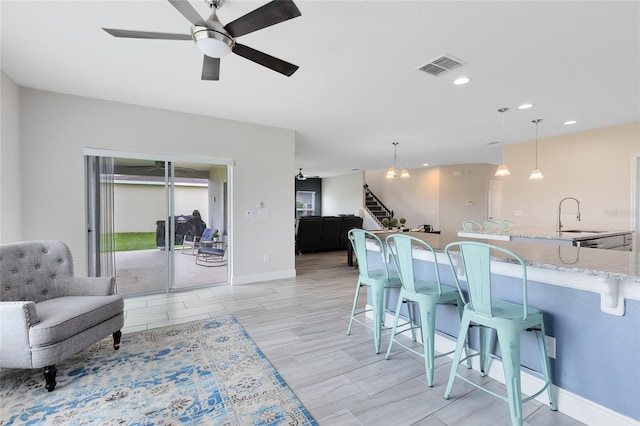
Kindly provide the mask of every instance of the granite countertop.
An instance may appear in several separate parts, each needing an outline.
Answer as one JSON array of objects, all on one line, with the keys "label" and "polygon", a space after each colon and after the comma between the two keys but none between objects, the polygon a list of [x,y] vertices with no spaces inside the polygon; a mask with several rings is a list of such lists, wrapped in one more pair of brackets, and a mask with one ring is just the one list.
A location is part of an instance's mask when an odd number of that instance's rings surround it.
[{"label": "granite countertop", "polygon": [[[528,266],[551,270],[556,270],[611,279],[632,281],[640,283],[640,245],[635,237],[634,239],[632,251],[622,251],[570,246],[563,247],[550,244],[540,244],[509,241],[485,240],[478,238],[466,238],[453,233],[434,234],[419,232],[404,232],[403,235],[410,235],[426,242],[437,251],[442,252],[448,243],[464,240],[484,242],[505,248],[518,254]],[[378,233],[383,240],[392,232]],[[622,233],[628,233],[631,231],[614,231]],[[548,238],[558,238],[553,235]],[[499,255],[495,260],[500,260]]]},{"label": "granite countertop", "polygon": [[578,232],[567,232],[569,231],[582,228],[577,227],[565,226],[565,231],[561,231],[559,232],[552,228],[544,227],[518,227],[508,232],[512,236],[516,236],[524,238],[534,238],[555,239],[575,241],[610,236],[622,235],[632,233],[634,231],[612,230],[614,231],[593,230],[589,230]]},{"label": "granite countertop", "polygon": [[575,229],[579,229],[579,227],[564,226],[565,231],[558,232],[554,228],[546,227],[518,227],[508,232],[495,232],[491,233],[479,231],[458,231],[458,236],[469,236],[473,235],[477,238],[481,238],[486,235],[486,239],[495,240],[503,240],[507,241],[512,237],[543,239],[577,241],[602,237],[621,235],[632,233],[634,231],[612,230],[614,231],[592,230],[588,230],[580,232],[567,232]]}]

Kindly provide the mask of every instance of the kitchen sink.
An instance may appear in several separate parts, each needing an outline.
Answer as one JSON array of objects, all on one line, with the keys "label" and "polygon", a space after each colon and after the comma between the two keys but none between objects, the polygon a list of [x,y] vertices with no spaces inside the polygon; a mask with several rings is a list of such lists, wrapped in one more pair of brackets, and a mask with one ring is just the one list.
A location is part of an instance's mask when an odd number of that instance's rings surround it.
[{"label": "kitchen sink", "polygon": [[573,233],[603,233],[608,231],[596,230],[563,230],[560,232]]}]

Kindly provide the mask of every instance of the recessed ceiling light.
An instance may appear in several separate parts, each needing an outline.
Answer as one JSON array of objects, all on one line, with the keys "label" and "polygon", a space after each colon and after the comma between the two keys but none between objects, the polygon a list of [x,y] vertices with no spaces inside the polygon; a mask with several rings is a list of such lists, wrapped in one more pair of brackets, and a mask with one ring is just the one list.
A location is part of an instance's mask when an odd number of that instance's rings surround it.
[{"label": "recessed ceiling light", "polygon": [[423,163],[422,166],[425,167],[429,166],[429,163]]},{"label": "recessed ceiling light", "polygon": [[534,104],[527,103],[525,103],[518,106],[518,109],[528,109],[534,106],[532,105]]},{"label": "recessed ceiling light", "polygon": [[456,85],[463,85],[469,83],[471,79],[467,77],[460,77],[453,81],[453,83]]},{"label": "recessed ceiling light", "polygon": [[577,123],[577,121],[575,120],[570,120],[565,122],[564,121],[564,125],[572,125]]}]

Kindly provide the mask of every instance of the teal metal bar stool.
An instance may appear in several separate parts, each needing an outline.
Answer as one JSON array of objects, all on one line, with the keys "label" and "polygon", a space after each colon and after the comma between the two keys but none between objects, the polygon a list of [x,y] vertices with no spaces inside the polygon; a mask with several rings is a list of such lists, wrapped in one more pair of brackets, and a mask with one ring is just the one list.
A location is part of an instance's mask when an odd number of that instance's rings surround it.
[{"label": "teal metal bar stool", "polygon": [[492,233],[496,232],[501,229],[501,224],[495,221],[491,220],[486,220],[484,223],[483,227],[483,231],[485,232]]},{"label": "teal metal bar stool", "polygon": [[[401,284],[399,276],[395,271],[389,271],[388,264],[388,258],[386,246],[379,237],[372,233],[361,229],[353,229],[348,232],[348,236],[356,256],[359,273],[347,334],[350,335],[352,326],[354,321],[374,330],[374,344],[376,353],[380,353],[382,328],[384,324],[387,288],[400,288]],[[357,304],[361,287],[367,287],[371,292],[372,308],[357,311]],[[381,258],[383,267],[374,269],[370,268],[367,250],[367,242],[378,248],[370,253],[378,251],[377,255]],[[372,325],[357,317],[368,312],[372,312],[373,318]]]},{"label": "teal metal bar stool", "polygon": [[[550,366],[545,343],[543,312],[528,306],[527,297],[527,271],[523,260],[516,254],[506,249],[485,243],[464,241],[448,244],[445,248],[445,252],[448,256],[458,289],[465,303],[461,326],[448,382],[444,397],[449,400],[454,381],[457,377],[509,403],[512,425],[522,425],[522,403],[534,398],[546,390],[551,410],[557,410],[550,375]],[[457,365],[461,362],[462,350],[465,346],[465,339],[468,328],[472,325],[479,325],[480,348],[479,352],[470,356],[479,355],[481,375],[485,375],[488,370],[491,330],[495,329],[502,356],[502,360],[507,391],[507,397],[495,393],[473,382],[457,373]],[[507,257],[521,267],[522,291],[522,305],[497,299],[491,298],[491,257],[492,253]],[[544,381],[542,388],[530,397],[523,399],[521,395],[520,336],[523,330],[535,332],[541,367],[540,375]],[[456,270],[456,266],[464,271],[464,276],[467,283],[468,299],[464,295]]]},{"label": "teal metal bar stool", "polygon": [[483,227],[482,225],[474,221],[469,220],[462,222],[462,227],[464,231],[478,232],[482,231]]},{"label": "teal metal bar stool", "polygon": [[[434,365],[435,358],[447,355],[454,351],[435,355],[434,345],[436,310],[437,304],[454,304],[458,306],[458,313],[462,317],[463,305],[457,288],[441,284],[438,263],[434,249],[424,241],[410,236],[402,235],[389,235],[386,240],[391,256],[394,260],[402,283],[395,314],[390,340],[385,359],[389,359],[393,344],[397,344],[425,358],[425,370],[428,386],[433,387]],[[397,332],[401,306],[404,301],[408,302],[410,328],[415,342],[415,329],[420,327],[423,347],[423,352],[421,353],[397,340],[396,336],[410,329],[405,328]],[[421,249],[433,263],[435,281],[430,281],[415,278],[414,254]],[[411,304],[417,304],[420,312],[420,326],[412,323]],[[424,268],[430,268],[426,262]]]}]

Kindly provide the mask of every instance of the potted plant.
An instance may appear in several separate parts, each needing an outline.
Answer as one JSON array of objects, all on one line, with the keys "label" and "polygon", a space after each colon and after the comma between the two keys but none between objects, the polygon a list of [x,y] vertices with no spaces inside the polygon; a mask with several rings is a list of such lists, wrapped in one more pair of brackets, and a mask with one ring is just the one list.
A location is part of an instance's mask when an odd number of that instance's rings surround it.
[{"label": "potted plant", "polygon": [[382,219],[381,222],[384,228],[388,228],[390,223],[389,219],[386,217]]},{"label": "potted plant", "polygon": [[402,217],[399,220],[401,230],[402,228],[403,230],[406,222],[406,218]]},{"label": "potted plant", "polygon": [[392,218],[390,221],[390,226],[391,224],[390,228],[395,228],[397,226],[398,220],[397,218]]},{"label": "potted plant", "polygon": [[215,242],[219,241],[220,235],[218,231],[215,231],[212,236],[213,237],[213,241]]}]

